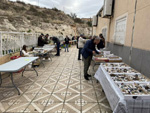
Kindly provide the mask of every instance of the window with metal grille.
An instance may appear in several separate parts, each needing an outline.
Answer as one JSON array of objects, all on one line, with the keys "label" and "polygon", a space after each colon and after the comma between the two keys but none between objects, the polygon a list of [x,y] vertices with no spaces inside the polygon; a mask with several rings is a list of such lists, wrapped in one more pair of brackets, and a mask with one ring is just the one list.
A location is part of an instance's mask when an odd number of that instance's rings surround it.
[{"label": "window with metal grille", "polygon": [[114,42],[117,44],[124,45],[125,42],[126,30],[127,16],[125,16],[116,20],[115,29],[115,33]]},{"label": "window with metal grille", "polygon": [[105,39],[106,41],[107,39],[107,28],[103,28],[102,31],[103,36]]}]

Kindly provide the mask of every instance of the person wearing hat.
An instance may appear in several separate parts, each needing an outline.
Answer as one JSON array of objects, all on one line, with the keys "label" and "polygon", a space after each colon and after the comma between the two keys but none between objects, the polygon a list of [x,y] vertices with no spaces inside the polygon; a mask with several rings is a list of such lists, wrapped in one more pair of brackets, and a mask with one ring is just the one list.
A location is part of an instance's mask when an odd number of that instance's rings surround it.
[{"label": "person wearing hat", "polygon": [[81,57],[80,59],[82,48],[83,48],[86,41],[86,39],[84,39],[84,35],[82,34],[81,34],[78,40],[78,47],[79,51],[78,52],[78,60],[81,60]]},{"label": "person wearing hat", "polygon": [[[44,44],[47,44],[46,40],[45,42],[44,34],[42,32],[41,34],[38,38],[38,46],[42,46],[43,48]],[[48,37],[48,35],[45,36]]]}]

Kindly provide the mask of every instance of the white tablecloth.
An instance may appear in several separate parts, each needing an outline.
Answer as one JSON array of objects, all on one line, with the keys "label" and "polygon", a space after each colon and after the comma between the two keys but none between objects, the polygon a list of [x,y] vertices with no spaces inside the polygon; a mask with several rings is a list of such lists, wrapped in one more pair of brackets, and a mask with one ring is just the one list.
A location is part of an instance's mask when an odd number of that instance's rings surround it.
[{"label": "white tablecloth", "polygon": [[95,74],[95,78],[99,81],[102,86],[108,100],[110,104],[111,108],[113,111],[113,113],[150,113],[150,99],[146,99],[138,98],[138,97],[135,99],[125,99],[125,98],[118,86],[117,86],[111,78],[109,74],[106,71],[102,65],[100,65],[96,73]]}]

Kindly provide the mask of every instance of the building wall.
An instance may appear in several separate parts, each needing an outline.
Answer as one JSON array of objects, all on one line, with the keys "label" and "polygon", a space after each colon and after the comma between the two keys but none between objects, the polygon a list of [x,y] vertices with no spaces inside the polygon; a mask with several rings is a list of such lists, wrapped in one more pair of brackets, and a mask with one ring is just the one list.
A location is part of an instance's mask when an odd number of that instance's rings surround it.
[{"label": "building wall", "polygon": [[97,27],[93,27],[93,36],[97,34]]},{"label": "building wall", "polygon": [[[108,36],[108,49],[110,50],[117,55],[121,56],[122,57],[124,62],[128,64],[129,64],[129,60],[131,41],[133,24],[133,20],[135,8],[135,0],[115,0],[114,12],[113,16],[110,20],[110,27],[108,23],[107,24],[109,29]],[[132,56],[131,65],[129,65],[142,73],[147,76],[150,77],[150,69],[149,71],[150,63],[150,30],[149,32],[150,26],[150,0],[137,0],[137,6],[135,22],[135,28],[133,40],[133,50],[131,56]],[[115,29],[116,19],[122,16],[123,15],[127,15],[126,33],[125,38],[125,42],[123,46],[114,44],[114,38],[115,34],[114,33]],[[99,17],[98,22],[99,23],[96,29],[97,30],[96,32],[98,35],[101,31],[100,30],[106,25],[104,24],[106,19]]]},{"label": "building wall", "polygon": [[[98,27],[96,27],[96,33],[97,37],[101,32],[102,34],[102,29],[105,28],[107,28],[107,36],[108,37],[109,24],[109,19],[105,19],[105,18],[98,17]],[[107,37],[107,39],[108,42],[108,38]]]},{"label": "building wall", "polygon": [[[138,0],[137,5],[135,24],[134,40],[133,47],[146,50],[150,50],[150,37],[149,39],[150,33],[149,31],[150,27],[150,22],[149,24],[150,16],[150,1],[148,0]],[[112,19],[111,18],[110,27],[109,42],[112,42],[114,37],[115,23],[117,18],[125,14],[127,14],[127,22],[126,31],[125,44],[123,45],[128,46],[132,45],[131,44],[132,29],[133,25],[134,10],[135,6],[135,0],[115,0],[115,2],[114,15]]]}]

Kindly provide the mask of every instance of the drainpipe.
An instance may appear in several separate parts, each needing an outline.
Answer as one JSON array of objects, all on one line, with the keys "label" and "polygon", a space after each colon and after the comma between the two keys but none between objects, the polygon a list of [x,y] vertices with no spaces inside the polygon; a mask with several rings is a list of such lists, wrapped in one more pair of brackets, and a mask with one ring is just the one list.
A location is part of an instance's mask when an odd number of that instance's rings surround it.
[{"label": "drainpipe", "polygon": [[0,56],[2,56],[2,33],[0,31]]},{"label": "drainpipe", "polygon": [[93,24],[92,26],[92,37],[93,35]]},{"label": "drainpipe", "polygon": [[134,37],[135,25],[136,14],[137,4],[137,0],[135,0],[135,8],[133,20],[133,25],[132,30],[131,43],[130,49],[129,60],[129,65],[131,65],[132,55],[131,57],[133,48]]},{"label": "drainpipe", "polygon": [[[107,39],[108,41],[106,41],[108,43],[108,42],[110,43],[111,42],[111,37],[110,38],[111,20],[112,18],[110,17],[110,19],[109,19],[109,26],[107,31],[107,34],[108,36],[107,36]],[[113,44],[112,51],[113,51],[114,44]],[[105,47],[108,46],[108,45],[105,45]],[[107,47],[107,49],[109,48]],[[110,40],[110,42],[109,41]],[[109,44],[109,45],[111,45]],[[108,39],[109,38],[109,39]]]}]

